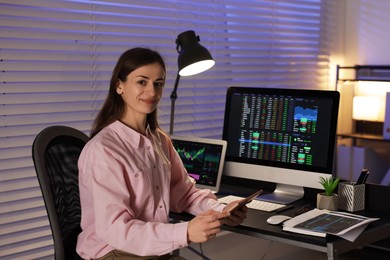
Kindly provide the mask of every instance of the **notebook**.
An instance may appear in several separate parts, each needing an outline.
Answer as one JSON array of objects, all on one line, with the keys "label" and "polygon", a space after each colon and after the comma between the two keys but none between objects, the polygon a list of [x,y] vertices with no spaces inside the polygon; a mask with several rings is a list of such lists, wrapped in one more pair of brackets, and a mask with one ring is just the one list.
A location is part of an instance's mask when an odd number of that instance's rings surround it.
[{"label": "notebook", "polygon": [[176,150],[181,158],[184,165],[188,173],[196,182],[196,186],[201,189],[210,189],[213,193],[217,193],[219,191],[221,179],[223,172],[226,150],[227,146],[227,142],[223,140],[194,137],[171,136],[171,139]]}]

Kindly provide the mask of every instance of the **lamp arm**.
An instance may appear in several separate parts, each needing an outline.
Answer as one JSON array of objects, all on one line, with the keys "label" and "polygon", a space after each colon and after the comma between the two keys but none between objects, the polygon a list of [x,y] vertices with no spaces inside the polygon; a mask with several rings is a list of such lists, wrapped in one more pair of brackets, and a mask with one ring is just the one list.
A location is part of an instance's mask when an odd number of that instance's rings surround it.
[{"label": "lamp arm", "polygon": [[177,76],[175,82],[174,87],[172,91],[170,96],[171,100],[171,106],[170,123],[170,127],[169,134],[171,135],[173,134],[174,116],[175,106],[175,102],[177,98],[177,90],[180,78],[179,72],[178,71]]}]

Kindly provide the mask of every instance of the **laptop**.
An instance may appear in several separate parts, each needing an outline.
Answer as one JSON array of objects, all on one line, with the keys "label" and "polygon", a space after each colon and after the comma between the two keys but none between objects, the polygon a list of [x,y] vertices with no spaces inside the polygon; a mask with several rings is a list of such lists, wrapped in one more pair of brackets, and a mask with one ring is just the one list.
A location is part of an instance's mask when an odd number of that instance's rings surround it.
[{"label": "laptop", "polygon": [[221,179],[223,172],[227,143],[225,140],[212,139],[195,137],[171,136],[172,143],[179,155],[188,173],[196,182],[196,186],[200,189],[208,189],[215,193],[219,191]]}]

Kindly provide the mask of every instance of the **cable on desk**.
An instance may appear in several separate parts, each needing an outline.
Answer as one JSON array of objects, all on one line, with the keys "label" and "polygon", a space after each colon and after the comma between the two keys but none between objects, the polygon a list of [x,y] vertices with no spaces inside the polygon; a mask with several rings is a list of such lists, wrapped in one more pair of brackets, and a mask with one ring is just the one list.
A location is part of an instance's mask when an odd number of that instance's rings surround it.
[{"label": "cable on desk", "polygon": [[265,259],[265,258],[269,252],[272,246],[273,242],[272,239],[269,244],[267,250],[266,248],[265,252],[262,257],[261,260]]},{"label": "cable on desk", "polygon": [[190,246],[187,247],[189,250],[202,257],[202,260],[211,260],[211,259],[204,255],[202,244],[203,243],[199,243],[200,251],[199,253],[196,249],[195,249]]}]

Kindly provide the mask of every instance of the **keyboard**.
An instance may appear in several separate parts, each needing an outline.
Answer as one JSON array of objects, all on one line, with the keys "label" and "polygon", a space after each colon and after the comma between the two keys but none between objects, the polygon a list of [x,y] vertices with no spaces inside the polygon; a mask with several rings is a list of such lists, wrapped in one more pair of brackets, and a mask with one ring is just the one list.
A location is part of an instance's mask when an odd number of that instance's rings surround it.
[{"label": "keyboard", "polygon": [[[246,205],[248,208],[258,210],[267,212],[271,212],[278,209],[285,207],[287,205],[275,203],[258,200],[255,199],[250,202],[251,203],[246,204]],[[233,201],[243,199],[244,197],[237,196],[233,195],[227,195],[229,196],[225,196],[218,199],[218,201],[222,203],[227,204]]]}]

